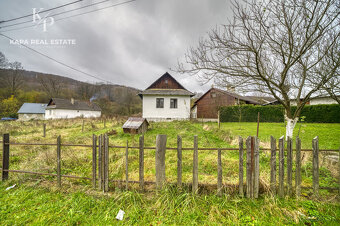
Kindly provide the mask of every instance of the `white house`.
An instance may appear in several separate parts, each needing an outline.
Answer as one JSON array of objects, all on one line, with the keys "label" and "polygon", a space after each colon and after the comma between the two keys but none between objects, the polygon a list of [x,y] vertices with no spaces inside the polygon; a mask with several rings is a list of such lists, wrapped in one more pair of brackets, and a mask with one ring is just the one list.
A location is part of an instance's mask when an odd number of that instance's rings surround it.
[{"label": "white house", "polygon": [[17,113],[18,113],[18,119],[23,121],[27,120],[31,120],[36,119],[41,120],[45,119],[45,109],[47,105],[48,104],[36,103],[24,103],[21,107]]},{"label": "white house", "polygon": [[[312,97],[311,96],[310,101],[307,102],[306,105],[313,105],[330,104],[338,104],[338,102],[329,96],[318,96],[316,97]],[[280,103],[276,100],[265,104],[262,105],[277,105]],[[292,99],[291,101],[291,105],[294,106],[298,105],[296,103],[296,99]]]},{"label": "white house", "polygon": [[143,118],[145,118],[149,121],[156,121],[179,120],[185,120],[190,119],[190,98],[195,95],[186,89],[167,72],[166,72],[146,89],[138,94],[143,99]]},{"label": "white house", "polygon": [[70,100],[58,98],[52,98],[47,105],[45,112],[45,118],[48,119],[72,118],[81,117],[87,118],[96,117],[100,117],[101,115],[101,110],[99,106],[94,103],[91,102],[75,100],[72,97]]}]

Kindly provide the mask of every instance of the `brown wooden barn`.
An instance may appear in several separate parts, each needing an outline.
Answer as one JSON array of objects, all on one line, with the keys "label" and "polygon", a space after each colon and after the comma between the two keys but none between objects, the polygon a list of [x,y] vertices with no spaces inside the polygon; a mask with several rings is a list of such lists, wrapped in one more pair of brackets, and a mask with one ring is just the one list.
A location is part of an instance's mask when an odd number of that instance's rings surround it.
[{"label": "brown wooden barn", "polygon": [[256,105],[260,103],[250,98],[238,95],[238,94],[228,91],[215,88],[211,88],[204,94],[200,98],[196,100],[191,110],[192,114],[192,118],[218,119],[218,111],[219,107],[224,106],[232,106],[240,102],[247,104],[251,104]]},{"label": "brown wooden barn", "polygon": [[145,133],[147,131],[149,123],[148,122],[145,118],[135,117],[129,117],[127,121],[126,121],[122,127],[124,132],[124,133],[139,134]]}]

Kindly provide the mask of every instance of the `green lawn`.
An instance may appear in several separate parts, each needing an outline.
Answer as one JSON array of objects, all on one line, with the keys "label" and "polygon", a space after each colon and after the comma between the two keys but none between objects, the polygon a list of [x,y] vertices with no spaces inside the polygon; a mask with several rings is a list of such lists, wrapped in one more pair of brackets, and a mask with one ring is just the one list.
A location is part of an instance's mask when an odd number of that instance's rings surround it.
[{"label": "green lawn", "polygon": [[[216,225],[237,225],[242,224],[259,225],[289,224],[326,225],[336,225],[340,220],[340,204],[327,201],[314,201],[302,199],[298,201],[294,199],[282,199],[263,197],[257,200],[244,199],[226,196],[219,197],[213,194],[195,196],[186,192],[179,192],[174,189],[168,188],[158,193],[143,193],[132,191],[117,191],[108,195],[88,194],[83,191],[70,192],[71,188],[59,190],[48,188],[42,188],[38,185],[26,185],[20,184],[15,188],[5,192],[5,188],[10,184],[0,184],[0,213],[1,225],[24,225],[28,224],[41,225],[58,225],[62,224],[73,225],[83,224],[88,225],[109,225],[120,224],[129,225],[133,224],[138,225],[167,225],[171,224],[180,225],[199,225],[203,224]],[[122,222],[115,219],[120,208],[126,213]]]}]

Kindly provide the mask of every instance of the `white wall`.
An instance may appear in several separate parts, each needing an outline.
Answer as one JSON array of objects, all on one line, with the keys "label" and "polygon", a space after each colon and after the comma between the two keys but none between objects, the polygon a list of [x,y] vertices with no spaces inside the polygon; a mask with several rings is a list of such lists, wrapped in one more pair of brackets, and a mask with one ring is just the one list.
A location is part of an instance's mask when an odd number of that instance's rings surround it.
[{"label": "white wall", "polygon": [[197,118],[197,105],[195,105],[191,110],[191,118]]},{"label": "white wall", "polygon": [[18,119],[21,121],[25,121],[33,119],[36,120],[43,120],[45,119],[44,114],[35,114],[23,113],[19,113],[18,115]]},{"label": "white wall", "polygon": [[317,98],[313,99],[310,101],[310,105],[326,104],[338,104],[338,102],[333,99],[329,97],[325,98]]},{"label": "white wall", "polygon": [[45,118],[48,119],[67,118],[71,118],[82,117],[87,118],[96,117],[100,117],[101,115],[101,111],[94,111],[76,110],[58,109],[46,109],[45,112]]},{"label": "white wall", "polygon": [[[178,120],[189,119],[190,117],[190,96],[161,96],[147,95],[143,95],[143,118],[145,118],[151,121],[168,120],[166,119],[175,120],[173,119]],[[164,98],[164,108],[156,108],[156,98]],[[177,108],[170,108],[170,99],[171,99],[176,97],[177,101]]]}]

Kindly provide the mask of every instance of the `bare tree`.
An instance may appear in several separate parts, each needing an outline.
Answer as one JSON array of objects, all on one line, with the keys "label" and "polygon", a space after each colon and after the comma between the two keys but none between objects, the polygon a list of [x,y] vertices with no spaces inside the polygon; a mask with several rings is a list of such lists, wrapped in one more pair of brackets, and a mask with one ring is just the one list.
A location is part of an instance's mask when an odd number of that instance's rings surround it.
[{"label": "bare tree", "polygon": [[6,74],[6,75],[3,76],[2,81],[6,88],[7,87],[8,89],[10,94],[15,96],[24,83],[23,76],[23,68],[20,62],[14,61],[16,62],[8,63],[9,72],[8,70]]},{"label": "bare tree", "polygon": [[37,78],[43,90],[48,94],[50,98],[54,97],[58,97],[61,95],[62,87],[62,83],[57,79],[52,77],[48,77],[40,75]]},{"label": "bare tree", "polygon": [[78,95],[79,95],[81,99],[85,100],[89,100],[99,91],[99,87],[95,85],[87,83],[85,83],[81,82],[77,89]]},{"label": "bare tree", "polygon": [[8,61],[4,54],[0,51],[0,69],[4,69],[8,68]]},{"label": "bare tree", "polygon": [[[201,81],[206,82],[212,80],[221,86],[228,84],[235,86],[239,90],[245,90],[249,92],[258,91],[269,94],[277,99],[285,109],[285,119],[287,120],[286,137],[292,137],[293,131],[302,109],[311,97],[334,78],[339,78],[340,74],[323,73],[316,77],[316,72],[324,65],[327,58],[327,53],[335,48],[340,35],[340,21],[339,17],[340,9],[340,2],[336,0],[313,0],[309,1],[287,0],[267,0],[261,1],[251,0],[239,2],[235,0],[232,5],[233,13],[233,19],[226,24],[218,27],[209,32],[208,37],[200,40],[198,46],[190,48],[187,53],[185,62],[178,65],[178,71],[198,76]],[[292,112],[291,99],[296,99],[297,105],[296,111]],[[338,71],[339,65],[335,64],[331,70]]]}]

